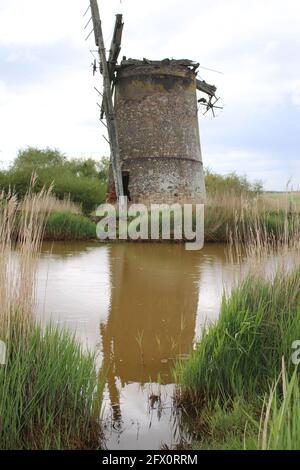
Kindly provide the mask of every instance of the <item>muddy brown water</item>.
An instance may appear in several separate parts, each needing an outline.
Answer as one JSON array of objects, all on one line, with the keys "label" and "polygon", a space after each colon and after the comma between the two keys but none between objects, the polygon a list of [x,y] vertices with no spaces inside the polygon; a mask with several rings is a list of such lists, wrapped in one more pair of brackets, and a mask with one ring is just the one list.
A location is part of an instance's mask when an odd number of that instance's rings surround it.
[{"label": "muddy brown water", "polygon": [[191,351],[204,324],[218,317],[223,292],[230,289],[241,273],[241,266],[229,261],[226,245],[215,244],[207,245],[202,251],[188,252],[179,244],[117,244],[105,245],[89,243],[44,244],[39,266],[37,296],[39,318],[66,326],[74,331],[86,347],[97,351],[99,367],[107,379],[104,398],[103,417],[107,449],[159,449],[164,443],[170,448],[181,442],[189,441],[190,437],[182,424],[180,415],[174,409],[172,401],[174,394],[174,383],[172,368],[176,358],[185,356]]}]

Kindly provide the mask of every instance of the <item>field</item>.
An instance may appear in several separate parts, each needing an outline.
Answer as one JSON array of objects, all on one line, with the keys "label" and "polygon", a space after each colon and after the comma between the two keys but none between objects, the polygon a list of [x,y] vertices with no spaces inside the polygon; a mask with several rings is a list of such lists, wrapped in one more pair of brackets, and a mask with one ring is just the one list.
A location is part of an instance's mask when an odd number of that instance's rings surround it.
[{"label": "field", "polygon": [[275,192],[267,192],[263,193],[262,198],[265,203],[270,207],[274,207],[274,209],[287,209],[287,210],[291,209],[300,212],[300,192],[289,192],[285,193]]}]

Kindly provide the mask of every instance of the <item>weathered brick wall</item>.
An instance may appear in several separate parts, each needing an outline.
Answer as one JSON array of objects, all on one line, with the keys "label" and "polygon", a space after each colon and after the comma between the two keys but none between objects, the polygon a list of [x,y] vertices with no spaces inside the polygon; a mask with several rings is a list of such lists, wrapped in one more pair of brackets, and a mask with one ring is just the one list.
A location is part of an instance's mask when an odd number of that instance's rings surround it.
[{"label": "weathered brick wall", "polygon": [[[204,194],[204,183],[198,121],[197,108],[195,73],[187,67],[170,65],[153,66],[149,65],[129,67],[119,70],[116,86],[115,106],[118,126],[122,170],[129,172],[129,191],[132,202],[158,203],[177,202],[202,202]],[[109,199],[113,200],[113,184],[111,178]]]}]

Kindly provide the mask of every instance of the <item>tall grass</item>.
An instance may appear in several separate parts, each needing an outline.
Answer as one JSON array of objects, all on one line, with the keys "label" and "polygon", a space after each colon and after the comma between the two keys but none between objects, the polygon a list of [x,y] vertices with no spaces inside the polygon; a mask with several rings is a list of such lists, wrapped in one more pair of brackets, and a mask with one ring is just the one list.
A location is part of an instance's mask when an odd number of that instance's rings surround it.
[{"label": "tall grass", "polygon": [[186,362],[177,364],[177,378],[183,386],[185,393],[189,394],[199,402],[205,402],[210,399],[218,398],[225,400],[240,397],[247,399],[252,396],[266,392],[280,370],[282,356],[290,356],[292,342],[300,338],[300,267],[290,272],[279,271],[272,279],[267,280],[260,276],[254,274],[250,275],[236,288],[232,292],[229,298],[224,297],[218,322],[210,326],[203,332],[201,340]]},{"label": "tall grass", "polygon": [[287,244],[288,240],[299,240],[300,234],[300,216],[299,212],[291,210],[290,206],[286,206],[286,209],[280,208],[275,209],[269,205],[267,200],[258,195],[247,193],[238,194],[233,191],[225,191],[221,194],[219,193],[208,195],[205,208],[205,237],[206,241],[226,242],[232,242],[233,239],[238,241],[239,244],[243,243],[247,245],[250,243],[256,245],[262,243],[269,246],[273,243]]},{"label": "tall grass", "polygon": [[234,237],[240,243],[250,244],[255,241],[254,237],[258,237],[258,241],[270,246],[272,242],[276,242],[287,243],[286,236],[294,240],[300,236],[300,213],[280,208],[274,210],[262,197],[249,194],[237,194],[233,192],[225,192],[222,194],[208,195],[205,211],[205,239],[208,241],[231,242]]},{"label": "tall grass", "polygon": [[[230,444],[237,448],[256,448],[255,439],[255,421],[260,414],[263,400],[280,372],[282,356],[286,358],[286,381],[291,379],[294,369],[291,359],[293,341],[300,340],[300,260],[299,255],[300,243],[299,216],[281,211],[273,215],[254,205],[250,206],[243,201],[234,217],[231,230],[227,228],[233,256],[237,255],[235,261],[239,261],[241,256],[246,257],[250,267],[228,297],[224,294],[218,321],[204,328],[199,342],[186,360],[177,362],[174,373],[176,380],[179,385],[177,401],[200,422],[198,448],[229,448]],[[268,429],[268,444],[259,442],[259,447],[280,448],[295,448],[299,445],[296,437],[292,444],[291,437],[300,427],[298,415],[291,419],[291,413],[284,410],[295,407],[296,399],[272,393],[268,412],[264,409],[263,418],[267,424],[264,429],[264,440]],[[231,428],[224,427],[222,434],[216,424],[231,422]],[[295,395],[298,386],[298,377],[292,386],[291,396]],[[288,427],[287,431],[282,422],[283,414]],[[236,403],[241,404],[238,408],[238,413],[234,412]],[[254,409],[255,418],[251,417],[250,409]],[[275,261],[270,271],[269,260]],[[244,433],[240,426],[241,421],[245,426]],[[232,426],[236,426],[237,432],[232,433]]]},{"label": "tall grass", "polygon": [[47,220],[44,236],[44,240],[59,241],[63,241],[70,240],[74,241],[96,239],[96,224],[89,219],[83,216],[64,211],[56,212],[56,211],[51,213]]},{"label": "tall grass", "polygon": [[297,368],[289,380],[283,361],[283,367],[279,378],[270,391],[269,397],[264,406],[260,423],[260,430],[258,440],[258,449],[267,450],[300,450],[300,393],[299,378]]},{"label": "tall grass", "polygon": [[66,212],[70,213],[74,215],[82,215],[82,209],[80,204],[76,204],[70,199],[70,195],[66,196],[62,199],[58,199],[58,198],[51,194],[49,194],[46,203],[46,208],[43,207],[43,205],[42,201],[39,201],[41,205],[40,204],[39,211],[42,212],[47,212],[47,207],[50,201],[51,203],[51,208],[52,212],[58,212],[56,213]]},{"label": "tall grass", "polygon": [[[43,329],[34,321],[36,271],[47,215],[51,212],[53,199],[49,195],[49,191],[42,190],[38,195],[29,190],[23,201],[19,202],[14,194],[0,194],[0,339],[5,342],[7,349],[6,364],[0,367],[0,448],[5,449],[63,449],[98,448],[100,444],[100,430],[99,419],[102,385],[98,379],[93,355],[84,353],[75,338],[66,331],[49,326]],[[16,230],[18,234],[16,243]]]}]

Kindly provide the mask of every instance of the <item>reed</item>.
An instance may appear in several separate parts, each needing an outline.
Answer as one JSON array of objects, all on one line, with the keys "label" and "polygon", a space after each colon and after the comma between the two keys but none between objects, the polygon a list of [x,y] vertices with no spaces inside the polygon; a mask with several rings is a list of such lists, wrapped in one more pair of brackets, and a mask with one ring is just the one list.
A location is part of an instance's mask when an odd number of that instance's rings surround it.
[{"label": "reed", "polygon": [[296,367],[294,372],[289,379],[285,367],[285,362],[283,361],[282,371],[278,379],[271,390],[263,408],[259,425],[259,431],[257,448],[263,450],[300,450],[300,398],[299,375]]},{"label": "reed", "polygon": [[48,217],[45,229],[44,240],[57,241],[68,241],[66,240],[77,241],[96,239],[96,224],[88,218],[81,215],[74,214],[67,211],[62,211],[58,212],[54,211]]},{"label": "reed", "polygon": [[233,192],[225,192],[221,194],[208,195],[205,210],[205,237],[206,241],[210,241],[235,243],[255,246],[259,250],[261,244],[270,246],[273,244],[286,244],[299,239],[300,231],[300,212],[292,210],[291,206],[286,205],[284,209],[280,207],[276,209],[269,204],[267,199],[251,194],[237,194]]},{"label": "reed", "polygon": [[39,202],[40,205],[39,210],[41,212],[45,212],[47,213],[49,202],[51,202],[51,204],[52,212],[59,213],[63,212],[63,213],[67,212],[72,214],[75,215],[82,215],[82,209],[81,205],[74,202],[70,199],[70,195],[66,195],[63,199],[59,199],[52,194],[48,194],[47,200],[45,201],[46,203],[46,207],[43,206],[43,202],[41,199]]},{"label": "reed", "polygon": [[183,387],[184,393],[198,403],[204,403],[212,399],[226,400],[241,397],[248,399],[259,394],[265,393],[280,370],[282,356],[289,357],[293,341],[300,338],[300,267],[290,272],[278,271],[274,277],[268,280],[257,274],[251,274],[237,287],[233,290],[229,298],[224,297],[218,322],[209,326],[202,334],[201,340],[186,362],[177,364],[176,370],[177,380]]},{"label": "reed", "polygon": [[77,340],[65,330],[61,330],[50,325],[43,328],[34,321],[36,271],[46,220],[52,209],[53,199],[50,195],[50,190],[34,194],[30,188],[24,199],[19,202],[14,193],[0,194],[0,337],[7,347],[5,365],[0,366],[0,448],[5,449],[62,449],[99,448],[101,435],[99,420],[101,403],[102,383],[98,379],[93,355],[83,352]]}]

